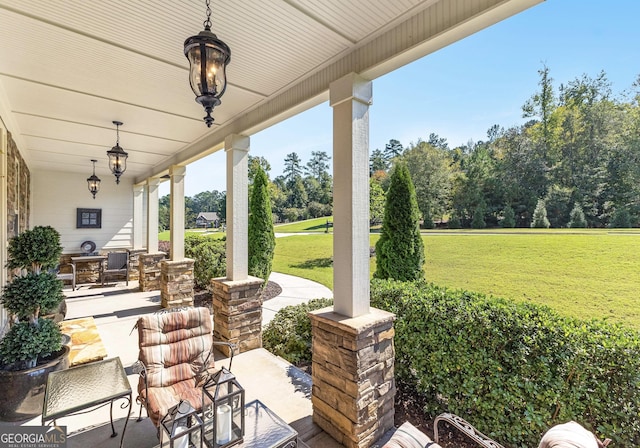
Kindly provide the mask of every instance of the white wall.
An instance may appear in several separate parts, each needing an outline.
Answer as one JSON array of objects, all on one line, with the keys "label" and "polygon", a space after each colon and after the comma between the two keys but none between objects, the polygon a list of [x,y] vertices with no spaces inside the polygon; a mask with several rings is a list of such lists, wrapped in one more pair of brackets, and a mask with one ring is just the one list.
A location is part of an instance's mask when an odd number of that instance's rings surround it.
[{"label": "white wall", "polygon": [[[120,184],[116,185],[114,175],[100,175],[102,180],[99,191],[94,200],[88,190],[86,178],[91,175],[91,166],[87,165],[87,175],[55,171],[44,171],[40,170],[31,172],[32,186],[32,226],[43,225],[50,225],[60,232],[63,253],[81,253],[80,244],[88,240],[95,242],[97,251],[106,251],[118,248],[132,248],[133,230],[133,180],[125,174],[120,178]],[[76,229],[76,208],[98,208],[102,210],[102,229]]]}]

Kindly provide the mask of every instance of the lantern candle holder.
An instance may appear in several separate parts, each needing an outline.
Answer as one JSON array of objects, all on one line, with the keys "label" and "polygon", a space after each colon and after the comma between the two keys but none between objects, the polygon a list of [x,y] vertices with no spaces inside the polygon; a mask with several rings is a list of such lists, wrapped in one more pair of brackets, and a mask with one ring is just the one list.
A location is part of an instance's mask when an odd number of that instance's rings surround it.
[{"label": "lantern candle holder", "polygon": [[226,448],[242,442],[245,431],[244,409],[245,405],[245,391],[231,372],[224,367],[208,380],[203,387],[203,404],[202,408],[204,427],[204,438],[206,446],[210,448]]},{"label": "lantern candle holder", "polygon": [[202,442],[204,437],[203,426],[203,422],[198,413],[189,402],[183,400],[175,406],[169,409],[168,413],[162,418],[160,427],[161,431],[161,448],[202,448]]}]

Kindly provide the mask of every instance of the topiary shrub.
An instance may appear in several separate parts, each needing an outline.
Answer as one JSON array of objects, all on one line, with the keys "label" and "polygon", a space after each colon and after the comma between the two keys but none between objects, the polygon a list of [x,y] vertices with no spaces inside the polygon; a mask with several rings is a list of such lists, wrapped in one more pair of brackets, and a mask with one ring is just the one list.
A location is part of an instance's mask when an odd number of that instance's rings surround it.
[{"label": "topiary shrub", "polygon": [[581,321],[562,317],[547,307],[501,299],[463,291],[453,291],[423,282],[402,282],[374,280],[371,287],[371,305],[395,313],[396,379],[416,390],[426,402],[425,411],[431,418],[444,411],[456,413],[486,431],[488,435],[506,446],[520,448],[536,446],[542,435],[551,425],[573,419],[599,434],[613,439],[617,446],[640,446],[640,333],[600,321]]},{"label": "topiary shrub", "polygon": [[7,264],[7,268],[12,269],[26,269],[32,272],[38,273],[42,270],[56,267],[59,263],[60,257],[62,253],[62,247],[60,244],[60,235],[53,227],[47,226],[37,226],[32,229],[23,232],[10,240],[8,249],[10,256]]},{"label": "topiary shrub", "polygon": [[5,370],[19,370],[35,367],[39,359],[61,349],[62,336],[55,323],[39,317],[56,309],[64,298],[62,291],[64,283],[46,270],[57,265],[62,251],[59,232],[48,226],[37,226],[18,235],[10,240],[8,249],[9,255],[8,267],[21,270],[20,274],[16,276],[4,287],[0,301],[9,312],[12,318],[10,328],[0,341],[0,363]]},{"label": "topiary shrub", "polygon": [[403,163],[399,163],[392,172],[389,189],[387,193],[383,224],[380,238],[376,243],[376,270],[374,274],[375,278],[403,280],[415,280],[424,277],[423,269],[424,259],[424,248],[419,229],[419,212],[415,190],[407,166]]},{"label": "topiary shrub", "polygon": [[272,217],[271,204],[268,189],[268,179],[262,167],[257,166],[251,192],[250,203],[250,214],[248,220],[248,271],[250,275],[263,279],[266,283],[271,272],[274,253],[276,243],[274,233]]},{"label": "topiary shrub", "polygon": [[211,239],[201,234],[195,233],[187,233],[184,238],[184,246],[185,256],[189,258],[193,258],[193,251],[195,247]]},{"label": "topiary shrub", "polygon": [[24,321],[19,322],[12,325],[0,344],[0,362],[8,366],[12,366],[11,370],[20,370],[35,367],[35,358],[43,359],[56,352],[60,351],[62,347],[62,335],[59,326],[52,319],[39,318],[35,323]]},{"label": "topiary shrub", "polygon": [[313,299],[306,303],[298,305],[285,307],[278,311],[275,316],[266,326],[263,331],[263,347],[274,354],[283,358],[295,365],[307,364],[311,362],[311,325],[308,313],[312,311],[333,305],[333,299]]},{"label": "topiary shrub", "polygon": [[204,238],[204,241],[190,249],[189,257],[194,259],[194,279],[196,286],[202,289],[206,289],[210,286],[211,278],[222,277],[226,275],[226,244],[224,240],[217,240]]}]

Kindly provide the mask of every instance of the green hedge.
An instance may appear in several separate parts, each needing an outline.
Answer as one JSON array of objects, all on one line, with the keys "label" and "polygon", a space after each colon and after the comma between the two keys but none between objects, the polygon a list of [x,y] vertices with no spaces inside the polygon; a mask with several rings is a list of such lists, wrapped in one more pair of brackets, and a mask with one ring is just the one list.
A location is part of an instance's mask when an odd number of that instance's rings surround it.
[{"label": "green hedge", "polygon": [[599,321],[584,322],[561,317],[548,308],[461,291],[453,291],[422,282],[406,283],[373,279],[371,291],[371,305],[395,313],[396,379],[414,388],[427,399],[425,411],[431,417],[445,411],[452,412],[465,418],[477,427],[506,446],[515,447],[536,447],[543,432],[556,423],[575,420],[601,435],[612,438],[618,447],[640,446],[640,335],[635,331]]},{"label": "green hedge", "polygon": [[299,365],[311,362],[311,325],[308,312],[329,306],[333,304],[333,299],[322,299],[313,299],[306,303],[294,306],[288,306],[279,310],[274,317],[265,327],[263,331],[263,347],[276,355],[280,356],[293,364]]}]

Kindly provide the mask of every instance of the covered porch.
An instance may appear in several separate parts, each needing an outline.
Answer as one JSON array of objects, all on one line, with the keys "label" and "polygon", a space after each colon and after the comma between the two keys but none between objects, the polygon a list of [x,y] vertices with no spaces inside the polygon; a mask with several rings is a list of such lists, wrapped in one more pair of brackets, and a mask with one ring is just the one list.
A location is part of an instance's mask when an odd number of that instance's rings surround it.
[{"label": "covered porch", "polygon": [[[65,256],[77,254],[82,241],[94,241],[100,254],[117,249],[142,251],[151,257],[158,253],[158,187],[163,181],[171,184],[171,258],[160,262],[163,275],[179,277],[190,268],[184,253],[184,183],[189,163],[224,149],[226,156],[227,269],[225,278],[215,280],[214,289],[231,302],[236,291],[258,287],[262,280],[248,276],[248,162],[253,134],[327,100],[333,108],[334,308],[315,315],[314,337],[326,345],[323,353],[341,353],[339,364],[350,366],[366,352],[375,352],[356,373],[330,369],[315,376],[312,401],[300,398],[301,410],[291,421],[313,414],[313,420],[342,445],[359,448],[368,446],[393,424],[393,317],[369,307],[369,115],[374,96],[374,79],[534,5],[542,0],[409,0],[401,2],[328,0],[324,1],[241,2],[223,1],[214,4],[213,31],[232,48],[232,62],[227,73],[229,84],[221,105],[214,110],[215,125],[208,129],[200,118],[204,113],[188,87],[188,64],[182,53],[182,41],[199,31],[205,8],[197,2],[163,2],[150,6],[135,2],[28,2],[0,0],[0,168],[0,242],[36,225],[51,225],[61,233]],[[117,139],[129,153],[126,172],[115,182],[104,153]],[[100,301],[77,301],[91,307],[89,315],[104,315],[104,329],[126,322],[137,311],[100,310]],[[246,359],[262,356],[259,318],[246,339],[236,338]],[[100,209],[101,225],[91,229],[76,224],[78,209]],[[97,160],[96,172],[103,182],[94,200],[86,189],[92,161]],[[188,291],[176,300],[162,281],[161,305],[188,304]],[[118,339],[113,343],[135,351],[136,344]],[[226,328],[219,336],[228,341],[237,329]],[[293,389],[279,396],[294,399],[303,392]],[[0,245],[0,263],[7,262],[6,245]],[[119,135],[111,122],[124,122]],[[1,270],[0,286],[6,282],[7,271]],[[3,326],[8,317],[0,310]]]}]

